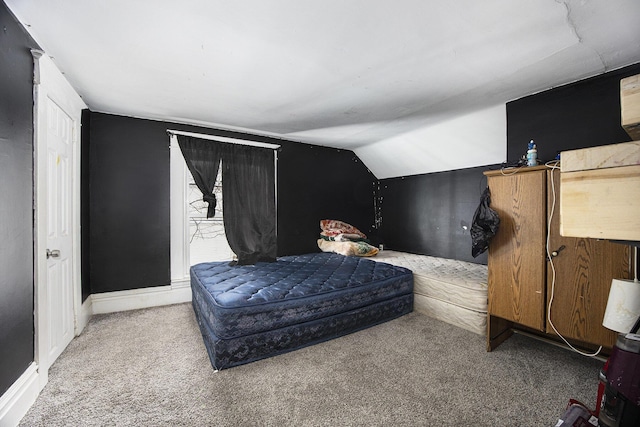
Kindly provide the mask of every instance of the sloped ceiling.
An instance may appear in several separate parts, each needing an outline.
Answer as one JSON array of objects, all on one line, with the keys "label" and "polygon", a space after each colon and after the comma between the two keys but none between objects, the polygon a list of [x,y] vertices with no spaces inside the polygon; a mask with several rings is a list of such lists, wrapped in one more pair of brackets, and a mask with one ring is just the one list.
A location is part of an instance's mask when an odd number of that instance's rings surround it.
[{"label": "sloped ceiling", "polygon": [[[313,1],[287,0],[134,0],[4,0],[11,10],[64,74],[93,111],[251,131],[298,141],[354,150],[379,178],[460,168],[503,161],[506,156],[505,102],[640,61],[640,0],[468,0],[446,1],[424,0],[333,0]],[[490,157],[481,159],[460,155],[470,138]],[[455,136],[455,131],[482,123],[475,134]]]}]

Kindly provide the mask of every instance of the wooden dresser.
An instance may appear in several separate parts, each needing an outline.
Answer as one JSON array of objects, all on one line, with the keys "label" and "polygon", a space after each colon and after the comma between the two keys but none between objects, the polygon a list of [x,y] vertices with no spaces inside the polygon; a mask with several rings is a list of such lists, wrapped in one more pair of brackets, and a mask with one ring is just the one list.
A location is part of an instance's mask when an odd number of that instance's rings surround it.
[{"label": "wooden dresser", "polygon": [[[498,233],[490,243],[488,258],[488,297],[487,350],[491,351],[518,329],[554,339],[558,338],[554,328],[573,344],[586,348],[602,346],[608,349],[615,345],[616,333],[603,327],[602,322],[612,278],[630,278],[630,255],[628,246],[597,239],[561,237],[559,231],[559,169],[553,170],[545,166],[536,166],[485,172],[491,193],[491,207],[498,212],[501,221]],[[553,265],[547,260],[547,238]],[[550,321],[548,317],[551,302]]]}]

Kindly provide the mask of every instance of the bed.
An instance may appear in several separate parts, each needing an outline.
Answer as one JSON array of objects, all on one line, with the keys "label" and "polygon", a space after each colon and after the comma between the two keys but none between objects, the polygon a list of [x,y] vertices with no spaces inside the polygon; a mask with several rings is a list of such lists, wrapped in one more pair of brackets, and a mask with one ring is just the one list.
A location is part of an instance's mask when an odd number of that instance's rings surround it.
[{"label": "bed", "polygon": [[399,317],[413,311],[413,274],[409,269],[356,257],[349,257],[333,253],[316,253],[282,257],[275,262],[244,266],[229,266],[229,262],[214,262],[198,264],[191,267],[192,304],[212,366],[216,370],[232,367],[290,351],[338,337]]},{"label": "bed", "polygon": [[405,267],[413,271],[414,275],[414,307],[416,311],[460,327],[481,335],[486,335],[487,303],[487,266],[463,261],[435,257],[388,250],[378,252],[373,260]]}]

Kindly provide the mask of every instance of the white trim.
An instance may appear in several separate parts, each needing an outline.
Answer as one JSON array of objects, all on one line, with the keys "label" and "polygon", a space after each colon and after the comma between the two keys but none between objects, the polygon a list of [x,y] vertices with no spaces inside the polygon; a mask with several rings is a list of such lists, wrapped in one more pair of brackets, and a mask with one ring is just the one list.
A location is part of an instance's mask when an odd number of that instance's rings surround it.
[{"label": "white trim", "polygon": [[81,306],[80,313],[76,317],[75,321],[76,327],[76,336],[80,335],[80,334],[84,329],[89,322],[93,314],[93,310],[92,299],[90,295]]},{"label": "white trim", "polygon": [[281,145],[275,144],[265,143],[241,139],[218,136],[174,130],[168,130],[167,131],[171,136],[176,135],[180,135],[189,136],[201,139],[209,140],[228,143],[251,146],[263,148],[273,149],[277,149],[281,147]]},{"label": "white trim", "polygon": [[24,372],[0,398],[0,426],[17,426],[26,413],[36,400],[41,390],[37,365],[33,361]]},{"label": "white trim", "polygon": [[274,182],[274,195],[275,201],[274,199],[275,215],[275,222],[276,228],[275,226],[276,242],[278,235],[278,202],[277,204],[278,198],[278,151],[274,149],[274,175],[275,173]]},{"label": "white trim", "polygon": [[93,314],[100,314],[132,310],[187,302],[191,301],[191,290],[188,279],[185,281],[172,281],[172,285],[112,292],[95,294],[91,294]]},{"label": "white trim", "polygon": [[186,202],[186,198],[188,182],[187,175],[188,171],[175,135],[170,135],[170,234],[171,280],[173,281],[189,280],[190,257],[189,246],[189,233],[188,206]]},{"label": "white trim", "polygon": [[49,334],[49,326],[46,319],[48,310],[46,292],[46,286],[40,286],[41,281],[46,277],[46,256],[42,256],[46,251],[46,196],[40,189],[46,187],[46,178],[44,173],[39,173],[45,165],[44,153],[46,149],[46,143],[40,135],[46,133],[44,120],[39,120],[41,112],[39,107],[41,74],[40,74],[39,59],[43,52],[37,51],[32,51],[34,59],[34,183],[34,361],[44,366],[40,378],[43,387],[47,383],[48,373],[48,367],[44,367],[46,363],[46,351]]}]

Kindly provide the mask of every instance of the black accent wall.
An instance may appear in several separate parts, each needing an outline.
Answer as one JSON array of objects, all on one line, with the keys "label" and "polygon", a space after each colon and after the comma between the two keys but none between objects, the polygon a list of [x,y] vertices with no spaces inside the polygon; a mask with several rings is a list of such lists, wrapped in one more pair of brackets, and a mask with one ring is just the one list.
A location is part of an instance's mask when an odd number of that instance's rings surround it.
[{"label": "black accent wall", "polygon": [[507,158],[509,163],[517,162],[526,151],[528,142],[532,139],[537,143],[538,158],[544,162],[554,159],[558,152],[589,147],[630,141],[631,139],[621,126],[620,105],[620,79],[640,73],[640,63],[617,70],[507,103]]},{"label": "black accent wall", "polygon": [[351,151],[341,150],[228,131],[215,130],[158,121],[146,120],[92,112],[83,116],[83,148],[88,148],[88,170],[83,168],[83,177],[89,180],[89,186],[83,185],[82,203],[84,210],[81,229],[89,231],[89,238],[83,242],[89,247],[89,255],[83,259],[83,294],[142,288],[170,284],[170,163],[168,129],[182,130],[283,145],[278,153],[278,255],[318,252],[319,220],[327,218],[342,219],[369,233],[374,223],[373,200],[373,185],[375,178]]},{"label": "black accent wall", "polygon": [[[166,132],[167,126],[159,122],[102,114],[91,113],[84,116],[83,127],[89,126],[89,194],[83,194],[83,204],[88,203],[89,217],[82,218],[82,230],[89,230],[89,258],[84,260],[83,269],[89,273],[90,293],[96,293],[165,285],[170,284],[169,177],[169,140]],[[88,148],[84,140],[83,147]]]},{"label": "black accent wall", "polygon": [[39,48],[2,2],[0,6],[0,397],[16,381],[34,359],[33,276],[33,139],[33,98],[32,93],[33,60],[29,49]]},{"label": "black accent wall", "polygon": [[483,264],[487,264],[487,253],[482,254],[474,259],[471,254],[471,244],[470,229],[474,213],[479,203],[481,194],[487,184],[483,172],[492,166],[481,167],[380,180],[382,203],[382,220],[381,233],[383,242],[388,249],[461,260]]},{"label": "black accent wall", "polygon": [[321,219],[338,219],[353,225],[371,237],[375,239],[373,196],[375,177],[352,151],[335,149],[299,143],[287,143],[280,141],[283,146],[278,155],[278,255],[285,255],[318,252],[317,241],[320,231],[319,223]]}]

